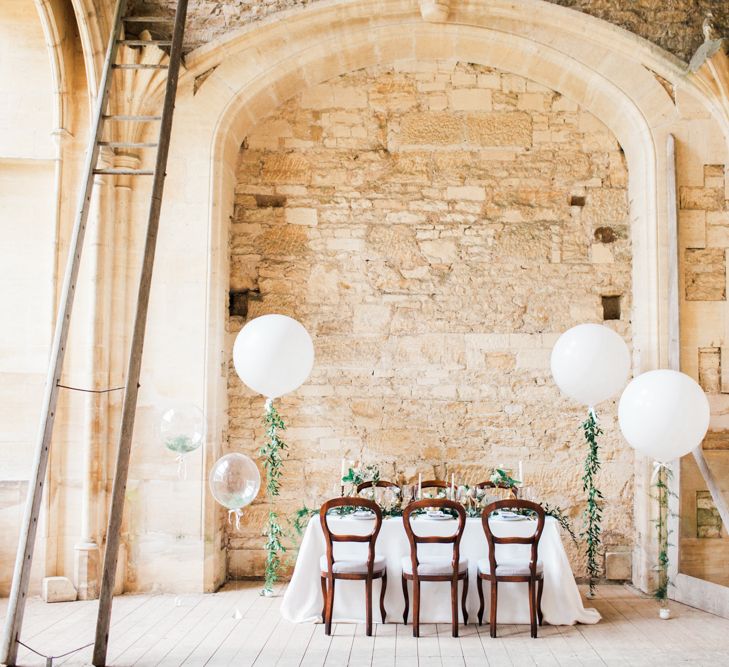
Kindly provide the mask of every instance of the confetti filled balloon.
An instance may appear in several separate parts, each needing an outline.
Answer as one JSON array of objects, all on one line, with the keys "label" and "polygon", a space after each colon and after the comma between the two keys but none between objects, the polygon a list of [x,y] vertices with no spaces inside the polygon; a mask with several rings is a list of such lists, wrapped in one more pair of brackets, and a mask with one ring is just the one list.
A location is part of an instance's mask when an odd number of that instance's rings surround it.
[{"label": "confetti filled balloon", "polygon": [[162,441],[166,448],[179,455],[184,455],[198,449],[203,443],[205,436],[205,418],[203,412],[196,406],[192,404],[177,404],[163,409],[159,430]]},{"label": "confetti filled balloon", "polygon": [[223,456],[214,464],[209,477],[209,484],[211,492],[216,501],[230,511],[238,511],[252,502],[259,492],[261,480],[258,468],[252,459],[242,453],[231,453]]}]

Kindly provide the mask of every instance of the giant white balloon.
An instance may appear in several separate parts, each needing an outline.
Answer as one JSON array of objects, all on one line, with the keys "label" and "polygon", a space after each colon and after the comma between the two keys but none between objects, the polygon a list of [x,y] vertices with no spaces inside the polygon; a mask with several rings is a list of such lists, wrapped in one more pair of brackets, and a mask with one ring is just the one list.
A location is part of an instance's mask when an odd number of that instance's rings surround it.
[{"label": "giant white balloon", "polygon": [[312,370],[314,361],[314,349],[311,337],[303,326],[297,321],[287,316],[276,314],[260,316],[246,324],[237,336],[233,350],[233,359],[236,372],[244,383],[253,390],[269,398],[276,398],[295,390],[305,382]]},{"label": "giant white balloon", "polygon": [[259,492],[261,479],[259,471],[255,463],[246,455],[239,453],[230,453],[222,457],[214,464],[210,474],[209,481],[210,490],[216,501],[229,510],[239,510],[248,505],[253,501]]},{"label": "giant white balloon", "polygon": [[708,399],[699,385],[686,374],[671,370],[655,370],[640,375],[631,381],[623,393],[619,402],[618,415],[621,430],[628,443],[640,453],[657,461],[666,463],[687,454],[701,444],[709,425],[710,411]]},{"label": "giant white balloon", "polygon": [[551,369],[554,380],[563,393],[584,405],[593,406],[618,394],[627,381],[630,368],[630,356],[628,348],[621,336],[607,327],[599,324],[581,324],[568,330],[561,335],[554,346],[551,356]]}]

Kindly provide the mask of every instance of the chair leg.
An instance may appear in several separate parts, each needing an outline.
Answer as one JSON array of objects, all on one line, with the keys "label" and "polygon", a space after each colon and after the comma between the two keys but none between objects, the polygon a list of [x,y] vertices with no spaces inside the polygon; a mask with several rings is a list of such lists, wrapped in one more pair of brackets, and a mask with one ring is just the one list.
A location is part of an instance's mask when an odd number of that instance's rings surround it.
[{"label": "chair leg", "polygon": [[535,598],[536,596],[535,583],[536,583],[534,579],[530,579],[528,583],[529,595],[529,604],[530,622],[531,638],[537,638],[536,610],[535,608],[536,604]]},{"label": "chair leg", "polygon": [[409,608],[409,600],[407,580],[403,575],[401,579],[405,606],[404,605],[403,622],[404,624],[408,624],[407,623]]},{"label": "chair leg", "polygon": [[538,582],[537,607],[538,621],[540,627],[543,623],[542,602],[542,597],[544,584],[544,580],[542,577]]},{"label": "chair leg", "polygon": [[497,609],[498,591],[498,584],[495,578],[490,581],[491,594],[490,611],[490,636],[495,639],[496,635]]},{"label": "chair leg", "polygon": [[366,636],[372,636],[372,578],[368,577],[365,581],[366,591]]},{"label": "chair leg", "polygon": [[323,575],[321,578],[321,586],[323,599],[322,610],[322,622],[324,622],[326,613],[327,593],[326,579]]},{"label": "chair leg", "polygon": [[420,606],[420,584],[419,579],[415,578],[413,580],[413,637],[419,637]]},{"label": "chair leg", "polygon": [[454,577],[451,581],[451,604],[452,626],[452,637],[458,637],[458,606],[457,602],[458,596],[458,579]]},{"label": "chair leg", "polygon": [[387,575],[385,571],[382,577],[381,583],[380,606],[381,618],[383,625],[386,621],[386,612],[384,603],[387,584]]},{"label": "chair leg", "polygon": [[325,635],[331,635],[331,630],[333,611],[334,595],[335,581],[334,577],[328,577],[328,586],[326,602],[325,627]]},{"label": "chair leg", "polygon": [[478,625],[482,625],[484,609],[485,606],[483,590],[483,580],[477,572],[477,587],[479,598]]},{"label": "chair leg", "polygon": [[467,573],[463,581],[462,604],[462,608],[464,626],[468,624],[468,613],[466,604],[469,585],[469,578]]}]

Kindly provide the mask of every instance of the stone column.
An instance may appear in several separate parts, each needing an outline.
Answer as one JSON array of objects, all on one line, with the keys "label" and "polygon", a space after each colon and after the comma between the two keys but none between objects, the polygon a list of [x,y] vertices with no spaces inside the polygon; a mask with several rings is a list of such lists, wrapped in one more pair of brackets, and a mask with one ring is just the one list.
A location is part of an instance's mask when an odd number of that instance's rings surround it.
[{"label": "stone column", "polygon": [[[108,357],[111,382],[115,386],[121,386],[125,384],[130,340],[130,330],[133,314],[135,294],[133,286],[137,276],[135,269],[138,263],[135,259],[138,250],[135,244],[135,224],[133,204],[135,177],[127,176],[116,176],[114,194],[115,210],[114,214],[112,263],[113,267],[113,284],[111,288],[111,297],[108,301],[108,320],[113,323],[109,336],[110,348]],[[103,488],[107,490],[108,463],[114,461],[114,447],[118,441],[123,397],[122,392],[113,392],[109,394],[108,413],[109,419],[106,434],[105,462],[102,466],[104,481]],[[123,593],[126,576],[126,545],[122,534],[116,577],[115,595]],[[142,163],[138,155],[124,154],[115,156],[114,166],[118,168],[139,169]],[[103,522],[106,526],[108,505],[105,493],[98,499],[103,509]]]},{"label": "stone column", "polygon": [[[110,301],[111,278],[111,231],[114,210],[111,187],[112,176],[97,175],[95,179],[84,254],[86,284],[80,287],[89,293],[88,308],[85,314],[85,389],[104,390],[109,388],[109,319],[106,305]],[[80,600],[95,599],[99,594],[100,551],[99,546],[100,457],[108,423],[109,394],[88,392],[85,396],[82,445],[83,449],[83,464],[80,541],[74,547],[74,581]],[[111,167],[114,163],[112,152],[102,151],[98,164],[99,169]]]}]

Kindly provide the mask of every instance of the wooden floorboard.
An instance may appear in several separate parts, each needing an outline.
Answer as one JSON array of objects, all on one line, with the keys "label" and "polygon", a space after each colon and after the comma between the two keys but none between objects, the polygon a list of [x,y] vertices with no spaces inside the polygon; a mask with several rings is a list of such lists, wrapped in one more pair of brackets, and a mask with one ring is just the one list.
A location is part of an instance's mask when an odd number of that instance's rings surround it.
[{"label": "wooden floorboard", "polygon": [[[194,667],[234,665],[238,667],[467,667],[519,667],[531,665],[569,667],[611,666],[652,667],[659,665],[729,665],[729,621],[676,603],[670,605],[674,617],[666,622],[658,618],[658,603],[623,586],[600,586],[597,598],[586,604],[597,608],[604,619],[597,625],[549,626],[540,627],[538,640],[531,639],[528,625],[500,624],[497,638],[490,638],[488,625],[459,626],[459,638],[452,637],[450,624],[421,624],[421,638],[412,637],[412,624],[374,624],[372,637],[366,637],[364,624],[334,623],[331,636],[326,635],[322,624],[292,624],[280,616],[281,592],[273,598],[259,596],[260,584],[253,582],[233,582],[217,593],[205,595],[128,595],[114,599],[108,662],[110,666],[165,667]],[[41,653],[56,655],[92,640],[97,608],[96,601],[50,604],[32,598],[28,605],[22,638]],[[53,662],[68,667],[90,664],[91,648]],[[45,665],[44,659],[22,648],[19,661],[20,665]],[[6,609],[6,600],[0,600],[0,611]]]}]

